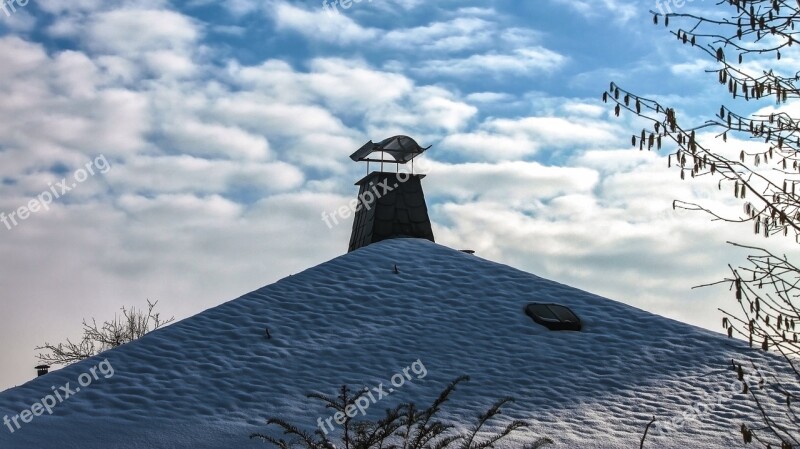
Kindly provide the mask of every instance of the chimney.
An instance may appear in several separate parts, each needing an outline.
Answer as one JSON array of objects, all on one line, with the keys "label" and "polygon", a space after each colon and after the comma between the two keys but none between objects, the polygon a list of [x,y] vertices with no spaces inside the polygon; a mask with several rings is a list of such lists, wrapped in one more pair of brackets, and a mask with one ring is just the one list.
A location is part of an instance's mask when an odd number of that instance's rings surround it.
[{"label": "chimney", "polygon": [[[429,148],[422,148],[411,137],[399,135],[386,139],[376,144],[370,141],[349,157],[355,162],[367,162],[367,175],[355,184],[359,187],[358,202],[348,252],[386,239],[402,237],[422,238],[434,241],[433,233],[421,184],[424,175],[413,174],[413,160]],[[372,162],[379,162],[382,169],[370,173],[368,165]],[[384,171],[384,163],[395,164],[396,171]],[[400,165],[405,165],[411,162],[411,171],[400,171]]]},{"label": "chimney", "polygon": [[39,365],[34,368],[37,370],[37,377],[40,377],[48,373],[49,371],[50,366],[48,365],[42,364],[44,365]]}]

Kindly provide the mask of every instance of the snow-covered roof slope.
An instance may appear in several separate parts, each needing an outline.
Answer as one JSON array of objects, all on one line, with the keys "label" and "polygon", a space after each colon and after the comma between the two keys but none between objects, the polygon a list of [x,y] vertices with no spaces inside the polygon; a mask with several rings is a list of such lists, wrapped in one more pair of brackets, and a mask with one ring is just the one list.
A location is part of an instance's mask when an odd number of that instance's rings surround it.
[{"label": "snow-covered roof slope", "polygon": [[[250,433],[264,430],[266,417],[280,416],[311,431],[332,412],[305,395],[313,391],[334,395],[341,384],[375,387],[382,383],[388,395],[365,411],[369,419],[381,418],[384,409],[406,401],[428,405],[449,382],[464,373],[472,379],[457,390],[445,408],[445,417],[472,425],[475,416],[500,397],[513,396],[517,401],[505,409],[504,417],[527,419],[533,426],[514,443],[544,435],[563,448],[638,448],[640,436],[651,415],[678,427],[667,435],[651,431],[647,447],[669,448],[738,447],[740,416],[749,409],[739,395],[730,391],[735,378],[728,366],[745,348],[719,335],[423,240],[397,239],[374,244],[287,278],[148,335],[139,340],[0,393],[0,416],[12,417],[58,391],[63,399],[51,407],[52,415],[36,406],[25,422],[0,426],[0,449],[219,448],[268,447],[248,438]],[[532,301],[556,302],[570,307],[584,322],[583,332],[552,332],[525,316],[523,306]],[[392,377],[417,361],[403,385],[388,394]],[[703,401],[713,404],[690,413],[690,407]]]}]

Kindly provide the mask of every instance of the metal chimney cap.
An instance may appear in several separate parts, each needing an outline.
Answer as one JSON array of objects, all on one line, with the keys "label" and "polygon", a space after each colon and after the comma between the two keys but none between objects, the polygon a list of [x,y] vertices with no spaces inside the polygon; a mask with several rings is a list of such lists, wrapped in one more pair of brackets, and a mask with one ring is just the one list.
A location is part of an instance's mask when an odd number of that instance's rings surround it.
[{"label": "metal chimney cap", "polygon": [[[423,148],[412,138],[404,135],[397,135],[384,140],[376,144],[371,141],[368,142],[350,156],[353,161],[382,162],[386,162],[404,164],[410,161],[431,147],[430,146]],[[382,156],[379,160],[368,157],[376,152],[388,153],[393,159],[384,159]]]}]

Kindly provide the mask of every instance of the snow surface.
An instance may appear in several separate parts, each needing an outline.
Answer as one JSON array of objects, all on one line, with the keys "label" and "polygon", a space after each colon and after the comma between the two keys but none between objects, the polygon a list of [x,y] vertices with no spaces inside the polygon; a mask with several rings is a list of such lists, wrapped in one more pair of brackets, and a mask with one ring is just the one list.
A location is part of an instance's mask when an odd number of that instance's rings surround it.
[{"label": "snow surface", "polygon": [[[446,418],[468,425],[496,399],[512,395],[517,401],[506,408],[503,417],[529,420],[533,426],[508,443],[513,448],[542,435],[554,439],[556,448],[638,448],[642,431],[653,414],[666,421],[682,415],[708,391],[718,396],[736,379],[729,368],[731,358],[771,356],[749,349],[719,334],[665,318],[424,240],[396,239],[371,245],[287,278],[148,335],[139,340],[0,393],[0,415],[16,415],[67,382],[76,387],[78,377],[105,359],[113,366],[114,376],[99,379],[54,408],[53,414],[36,417],[13,433],[0,426],[0,449],[216,448],[260,448],[267,444],[249,439],[249,433],[265,430],[264,419],[277,415],[310,430],[331,413],[318,402],[305,397],[310,391],[334,395],[342,384],[373,387],[382,382],[387,390],[392,376],[419,359],[428,373],[423,379],[414,378],[367,410],[367,418],[380,419],[384,409],[405,401],[428,405],[451,380],[466,373],[472,380],[458,389],[444,409]],[[683,426],[680,432],[651,436],[646,447],[661,448],[741,447],[737,429],[751,409],[740,394],[730,394]],[[569,306],[585,323],[583,332],[552,332],[538,325],[522,312],[525,305],[532,301],[555,302]],[[264,337],[268,326],[272,339]]]}]

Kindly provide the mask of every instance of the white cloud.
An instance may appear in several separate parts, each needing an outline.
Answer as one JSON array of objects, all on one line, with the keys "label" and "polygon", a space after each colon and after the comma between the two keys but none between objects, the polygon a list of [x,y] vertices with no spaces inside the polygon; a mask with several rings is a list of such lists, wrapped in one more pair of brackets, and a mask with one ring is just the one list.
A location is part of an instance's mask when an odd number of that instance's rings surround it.
[{"label": "white cloud", "polygon": [[195,43],[200,35],[199,27],[193,20],[182,14],[168,10],[114,10],[100,13],[92,16],[85,36],[88,47],[93,50],[98,52],[128,55],[155,50],[185,49]]},{"label": "white cloud", "polygon": [[482,131],[474,131],[466,133],[458,133],[445,137],[441,143],[445,150],[460,155],[483,160],[513,160],[522,158],[536,153],[540,147],[534,140],[524,137],[504,135]]},{"label": "white cloud", "polygon": [[607,14],[611,15],[617,22],[626,22],[634,18],[640,10],[639,6],[628,0],[553,0],[555,3],[563,5],[574,10],[583,16],[589,18],[597,18]]},{"label": "white cloud", "polygon": [[[551,72],[561,67],[566,61],[566,57],[537,43],[542,34],[533,30],[516,27],[505,27],[497,21],[493,9],[466,8],[464,13],[446,21],[434,21],[425,25],[385,30],[361,25],[346,14],[323,8],[309,10],[280,1],[268,12],[273,16],[279,30],[291,30],[300,34],[310,41],[330,45],[348,46],[358,44],[408,54],[414,62],[410,70],[420,76],[429,75],[462,77],[487,73],[491,75]],[[417,63],[421,55],[440,55],[438,58],[427,57],[422,65]],[[441,55],[458,55],[445,58]],[[398,68],[404,64],[400,61]]]},{"label": "white cloud", "polygon": [[502,102],[513,101],[514,97],[510,94],[498,92],[475,92],[466,96],[465,99],[468,101],[478,103],[498,103]]},{"label": "white cloud", "polygon": [[597,185],[599,178],[598,173],[588,168],[566,167],[548,167],[535,162],[515,162],[450,164],[431,162],[426,165],[426,169],[431,175],[426,181],[426,192],[429,196],[436,197],[441,201],[472,202],[494,202],[515,208],[530,209],[536,204],[566,193],[588,193]]},{"label": "white cloud", "polygon": [[203,123],[190,118],[180,117],[164,125],[166,137],[172,145],[171,150],[186,154],[214,157],[226,157],[260,160],[266,159],[270,155],[269,142],[262,136],[254,135],[236,127],[216,124]]},{"label": "white cloud", "polygon": [[[279,109],[281,117],[263,118],[262,122],[279,123],[278,128],[285,130],[298,129],[295,135],[318,134],[349,135],[342,124],[331,117],[319,116],[332,111],[338,118],[362,118],[364,127],[370,132],[388,133],[394,130],[423,129],[452,132],[462,128],[478,113],[476,108],[462,101],[448,89],[432,86],[419,86],[407,76],[373,68],[360,59],[318,58],[308,62],[308,72],[295,71],[286,62],[268,61],[258,66],[246,67],[232,66],[228,68],[228,73],[243,86],[262,92],[271,99],[262,101],[275,103],[275,96],[289,104],[300,103],[304,104],[317,102],[327,108],[313,113],[301,113],[306,120],[289,125],[280,122],[301,114]],[[258,116],[256,109],[274,108],[276,106],[258,106],[251,104],[242,116]],[[239,102],[239,98],[221,100],[221,104]],[[228,117],[236,116],[229,109],[223,114]]]},{"label": "white cloud", "polygon": [[574,100],[572,101],[568,101],[562,106],[564,111],[569,115],[578,116],[583,116],[593,118],[600,118],[609,112],[601,105]]},{"label": "white cloud", "polygon": [[516,75],[526,75],[550,73],[562,67],[567,62],[567,57],[546,48],[538,46],[534,47],[516,49],[511,53],[494,53],[474,54],[465,58],[455,58],[426,61],[421,67],[413,68],[414,72],[420,75],[440,75],[460,77],[468,77],[486,73],[495,76],[507,74]]},{"label": "white cloud", "polygon": [[321,132],[340,133],[346,130],[340,120],[323,107],[309,104],[277,103],[270,103],[266,97],[260,100],[253,95],[238,93],[216,100],[213,111],[220,118],[254,132],[266,134],[288,135],[296,137],[315,132]]},{"label": "white cloud", "polygon": [[[221,4],[235,17],[240,17],[259,10],[263,6],[265,2],[258,0],[227,0]],[[194,0],[190,2],[196,5],[202,4],[206,5],[216,3],[215,0]]]},{"label": "white cloud", "polygon": [[696,59],[692,61],[670,65],[670,71],[677,76],[688,77],[705,76],[707,70],[714,68],[714,64],[711,60],[705,59]]},{"label": "white cloud", "polygon": [[483,19],[472,17],[464,17],[445,22],[436,22],[423,26],[390,30],[381,36],[380,43],[389,47],[409,51],[457,52],[482,46],[492,42],[495,32],[496,25]]},{"label": "white cloud", "polygon": [[398,101],[412,92],[414,87],[413,81],[399,74],[375,70],[362,61],[324,58],[319,58],[311,61],[309,65],[310,71],[307,77],[307,87],[334,110],[343,114],[356,114],[368,111],[374,106]]},{"label": "white cloud", "polygon": [[284,162],[275,162],[259,163],[248,161],[209,160],[185,155],[179,156],[139,156],[119,164],[114,169],[107,177],[110,184],[119,191],[128,192],[154,192],[174,194],[198,193],[207,195],[229,193],[245,187],[250,192],[263,196],[294,189],[300,187],[304,180],[304,174],[297,168]]},{"label": "white cloud", "polygon": [[402,130],[417,129],[422,133],[426,132],[433,132],[437,133],[457,131],[464,127],[477,112],[476,108],[460,101],[450,92],[442,88],[430,86],[419,86],[400,102],[385,104],[373,109],[366,117],[367,125],[370,135],[377,133],[382,135],[405,134]]},{"label": "white cloud", "polygon": [[80,42],[87,51],[95,55],[109,55],[108,61],[115,61],[118,70],[122,59],[130,65],[124,68],[128,79],[145,75],[155,76],[180,77],[194,74],[197,69],[195,61],[196,46],[204,31],[200,22],[186,15],[165,8],[161,1],[132,1],[113,9],[107,8],[115,5],[106,5],[102,8],[91,2],[64,10],[55,4],[47,3],[44,7],[56,16],[47,29],[49,35],[62,39],[74,39]]},{"label": "white cloud", "polygon": [[192,226],[200,226],[223,220],[235,219],[242,213],[243,209],[241,205],[216,195],[204,198],[191,194],[164,194],[151,198],[127,194],[121,196],[117,202],[122,211],[146,221],[155,220],[181,228]]},{"label": "white cloud", "polygon": [[578,118],[551,116],[534,116],[516,119],[490,118],[479,125],[477,130],[449,135],[443,139],[442,144],[449,152],[477,159],[495,161],[520,159],[534,154],[542,148],[553,150],[561,148],[583,148],[619,142],[620,138],[616,126],[608,122],[584,117]]},{"label": "white cloud", "polygon": [[374,29],[364,28],[345,14],[332,12],[332,10],[326,10],[321,7],[312,11],[297,7],[285,2],[276,2],[271,9],[278,30],[288,29],[299,33],[311,40],[321,40],[332,43],[346,45],[365,42],[374,40],[378,35],[378,31]]}]

